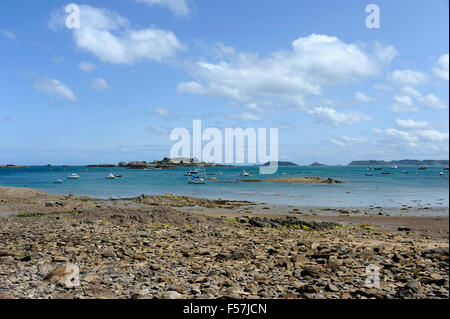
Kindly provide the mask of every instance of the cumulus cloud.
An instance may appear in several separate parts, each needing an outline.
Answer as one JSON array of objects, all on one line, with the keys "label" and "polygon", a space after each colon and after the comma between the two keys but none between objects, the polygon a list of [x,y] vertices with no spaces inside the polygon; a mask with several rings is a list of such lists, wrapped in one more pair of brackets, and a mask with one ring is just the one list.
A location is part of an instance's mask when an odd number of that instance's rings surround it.
[{"label": "cumulus cloud", "polygon": [[448,149],[449,132],[440,132],[436,130],[426,130],[406,131],[389,128],[390,129],[380,130],[378,129],[373,131],[381,138],[376,141],[378,144],[382,144],[386,146],[391,146],[395,148],[401,147],[405,145],[418,149]]},{"label": "cumulus cloud", "polygon": [[419,98],[419,102],[426,107],[432,109],[446,109],[448,106],[442,101],[439,98],[432,94],[428,94],[427,96]]},{"label": "cumulus cloud", "polygon": [[190,11],[187,0],[137,0],[138,2],[145,3],[151,6],[156,5],[164,6],[169,8],[175,15],[180,16],[188,16]]},{"label": "cumulus cloud", "polygon": [[77,99],[73,91],[65,85],[58,80],[54,79],[46,78],[35,78],[34,83],[34,88],[38,91],[49,95],[58,97],[62,98],[71,102],[77,102]]},{"label": "cumulus cloud", "polygon": [[427,127],[429,124],[428,122],[424,121],[415,121],[411,119],[406,120],[396,119],[397,126],[404,129],[418,129]]},{"label": "cumulus cloud", "polygon": [[355,44],[347,44],[336,37],[313,34],[306,37],[301,37],[292,42],[292,50],[275,52],[264,59],[255,54],[249,53],[241,53],[229,49],[219,62],[209,62],[203,59],[191,66],[190,71],[197,81],[180,83],[177,91],[189,93],[222,96],[242,101],[250,102],[263,97],[281,97],[285,98],[307,94],[319,95],[322,91],[323,87],[377,75],[392,58],[392,54],[381,54],[388,46],[377,45],[372,53],[366,52]]},{"label": "cumulus cloud", "polygon": [[[73,29],[73,40],[77,48],[90,53],[103,62],[115,64],[133,64],[140,61],[149,61],[154,60],[159,62],[167,58],[173,57],[183,46],[177,38],[172,32],[155,28],[154,27],[143,29],[132,29],[127,19],[110,10],[92,7],[87,5],[80,5],[80,29]],[[65,17],[63,9],[54,12],[49,23],[49,27],[53,30],[64,27]]]},{"label": "cumulus cloud", "polygon": [[420,84],[421,84],[427,81],[427,77],[426,74],[418,71],[406,69],[407,70],[396,70],[389,76],[390,80],[397,84],[401,85],[410,86],[414,86]]},{"label": "cumulus cloud", "polygon": [[391,110],[396,113],[400,113],[417,112],[419,109],[414,103],[411,97],[406,95],[404,96],[397,95],[393,97],[395,102],[391,107]]},{"label": "cumulus cloud", "polygon": [[91,82],[90,86],[94,89],[98,91],[102,91],[110,87],[109,86],[109,85],[105,79],[101,78],[94,78]]},{"label": "cumulus cloud", "polygon": [[356,100],[362,103],[366,103],[375,101],[375,99],[370,97],[363,93],[359,92],[358,91],[355,95]]},{"label": "cumulus cloud", "polygon": [[368,115],[357,112],[339,112],[331,108],[320,107],[316,107],[308,111],[308,113],[318,120],[325,123],[335,125],[335,126],[340,125],[344,125],[357,124],[363,122],[371,121],[373,119]]},{"label": "cumulus cloud", "polygon": [[402,87],[400,91],[401,91],[401,93],[412,97],[417,98],[423,95],[417,90],[411,87],[407,86],[404,87]]},{"label": "cumulus cloud", "polygon": [[90,72],[94,70],[95,69],[95,65],[91,63],[83,61],[79,65],[79,69],[83,71],[84,72]]},{"label": "cumulus cloud", "polygon": [[443,54],[438,60],[435,67],[433,68],[433,72],[435,76],[443,80],[448,81],[449,81],[449,54]]}]

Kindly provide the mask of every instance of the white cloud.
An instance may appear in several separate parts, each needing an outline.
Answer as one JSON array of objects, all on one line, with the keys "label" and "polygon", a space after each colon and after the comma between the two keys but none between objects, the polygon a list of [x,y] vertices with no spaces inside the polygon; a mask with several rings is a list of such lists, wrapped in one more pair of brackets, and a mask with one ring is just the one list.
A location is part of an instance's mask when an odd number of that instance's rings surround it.
[{"label": "white cloud", "polygon": [[427,96],[419,98],[419,102],[426,107],[432,109],[446,109],[447,107],[447,105],[439,99],[439,98],[432,94],[428,94]]},{"label": "white cloud", "polygon": [[342,142],[336,139],[331,139],[330,142],[338,146],[344,146],[346,145]]},{"label": "white cloud", "polygon": [[153,113],[161,116],[166,116],[170,114],[170,111],[168,109],[161,107],[157,107],[152,110]]},{"label": "white cloud", "polygon": [[449,81],[449,54],[443,54],[439,59],[436,64],[436,67],[433,68],[433,72],[435,76],[443,80],[448,81]]},{"label": "white cloud", "polygon": [[302,37],[292,42],[292,50],[275,52],[266,58],[260,58],[257,54],[245,53],[234,53],[235,50],[227,50],[228,54],[224,55],[222,60],[216,63],[201,60],[191,66],[190,72],[198,81],[180,83],[177,91],[182,92],[229,97],[237,100],[251,102],[263,97],[277,97],[288,98],[305,94],[320,94],[324,86],[337,84],[377,75],[385,66],[389,59],[390,55],[384,55],[379,52],[387,47],[376,46],[375,52],[368,53],[355,44],[347,44],[335,37],[313,34],[306,37]]},{"label": "white cloud", "polygon": [[395,149],[405,149],[406,146],[413,148],[417,151],[422,152],[432,150],[448,151],[449,132],[441,132],[434,130],[429,130],[405,131],[389,128],[391,129],[382,130],[376,129],[372,130],[382,139],[374,139],[374,142],[378,145],[383,145],[388,148]]},{"label": "white cloud", "polygon": [[77,102],[77,99],[73,91],[65,85],[60,82],[59,80],[46,78],[35,78],[34,83],[34,88],[38,91],[50,95],[63,98],[71,102]]},{"label": "white cloud", "polygon": [[355,95],[355,97],[359,102],[366,103],[375,101],[375,99],[370,97],[363,93],[359,92],[358,91]]},{"label": "white cloud", "polygon": [[427,81],[427,77],[426,74],[418,71],[412,70],[406,69],[408,70],[395,70],[390,76],[390,80],[400,85],[410,86],[414,86],[423,83]]},{"label": "white cloud", "polygon": [[136,0],[139,2],[145,3],[151,6],[156,5],[165,6],[169,8],[175,15],[180,16],[188,16],[190,11],[189,8],[187,0]]},{"label": "white cloud", "polygon": [[0,33],[4,36],[9,39],[14,40],[16,37],[15,33],[12,32],[8,30],[1,30]]},{"label": "white cloud", "polygon": [[323,122],[337,126],[338,125],[345,125],[356,124],[372,120],[372,118],[368,115],[357,112],[339,112],[331,108],[320,107],[316,107],[313,109],[308,111],[308,113],[318,120]]},{"label": "white cloud", "polygon": [[[91,53],[103,62],[118,64],[133,64],[140,61],[149,61],[154,60],[159,62],[167,58],[173,57],[183,46],[172,32],[159,29],[153,27],[145,29],[131,29],[127,20],[111,10],[95,8],[87,5],[80,5],[80,29],[73,29],[73,39],[77,48],[84,51]],[[53,13],[49,25],[53,31],[64,26],[65,14],[60,10]]]},{"label": "white cloud", "polygon": [[425,121],[415,121],[411,119],[406,120],[396,119],[397,126],[401,127],[399,128],[410,129],[416,129],[428,127],[429,123]]},{"label": "white cloud", "polygon": [[255,121],[262,121],[262,117],[256,114],[247,112],[243,112],[240,116],[240,118],[244,120]]},{"label": "white cloud", "polygon": [[401,91],[401,93],[412,97],[417,98],[423,95],[417,90],[411,87],[407,86],[404,87],[402,87],[400,91]]},{"label": "white cloud", "polygon": [[396,113],[398,113],[417,112],[419,109],[413,102],[410,96],[403,96],[395,95],[394,98],[395,104],[391,106],[391,110]]},{"label": "white cloud", "polygon": [[418,142],[418,138],[412,133],[399,130],[395,129],[387,129],[384,131],[387,136],[388,136],[399,139],[399,140],[404,141],[410,143],[416,143]]},{"label": "white cloud", "polygon": [[206,93],[204,86],[198,83],[194,82],[181,82],[177,87],[177,91],[180,93],[184,93],[197,94],[202,95]]},{"label": "white cloud", "polygon": [[83,61],[79,65],[79,69],[83,71],[84,72],[90,72],[94,70],[95,69],[95,65],[91,63]]},{"label": "white cloud", "polygon": [[448,132],[444,132],[444,133],[434,130],[420,130],[416,132],[421,138],[427,141],[438,141],[436,142],[444,141],[448,141],[449,139],[449,134]]},{"label": "white cloud", "polygon": [[108,88],[109,88],[109,83],[108,85],[107,81],[102,78],[94,78],[91,82],[90,86],[94,89],[98,91],[102,91]]},{"label": "white cloud", "polygon": [[341,139],[347,142],[362,142],[366,140],[362,138],[360,138],[350,137],[346,136],[342,136]]}]

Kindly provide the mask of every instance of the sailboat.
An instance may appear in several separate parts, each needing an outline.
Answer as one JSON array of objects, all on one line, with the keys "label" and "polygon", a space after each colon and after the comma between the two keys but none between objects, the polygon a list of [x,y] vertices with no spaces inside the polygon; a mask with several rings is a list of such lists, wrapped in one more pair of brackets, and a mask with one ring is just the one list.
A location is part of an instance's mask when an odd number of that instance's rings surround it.
[{"label": "sailboat", "polygon": [[110,173],[106,176],[106,179],[116,179],[117,178],[114,174]]},{"label": "sailboat", "polygon": [[243,169],[241,173],[240,172],[240,176],[252,176],[250,174]]},{"label": "sailboat", "polygon": [[[206,184],[206,179],[201,177],[200,176],[197,171],[197,174],[192,174],[188,176],[188,183],[191,184]],[[203,168],[202,173],[204,177],[206,177],[206,173],[204,167]]]}]

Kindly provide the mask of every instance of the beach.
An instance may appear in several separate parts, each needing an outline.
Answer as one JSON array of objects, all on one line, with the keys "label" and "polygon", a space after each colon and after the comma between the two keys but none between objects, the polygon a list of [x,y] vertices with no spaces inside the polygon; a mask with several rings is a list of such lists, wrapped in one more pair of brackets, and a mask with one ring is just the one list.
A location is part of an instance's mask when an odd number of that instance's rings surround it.
[{"label": "beach", "polygon": [[[407,215],[411,209],[412,216],[399,216],[388,208],[376,207],[324,207],[271,204],[247,201],[208,199],[170,194],[145,195],[129,198],[104,199],[66,194],[51,194],[27,188],[0,187],[0,298],[249,298],[449,298],[448,274],[449,270],[448,206],[446,214],[430,214],[429,209],[417,207],[396,207],[391,210],[401,210]],[[76,265],[80,272],[80,286],[72,288],[66,287],[64,267],[68,264]],[[367,283],[375,266],[379,275],[379,287]]]}]

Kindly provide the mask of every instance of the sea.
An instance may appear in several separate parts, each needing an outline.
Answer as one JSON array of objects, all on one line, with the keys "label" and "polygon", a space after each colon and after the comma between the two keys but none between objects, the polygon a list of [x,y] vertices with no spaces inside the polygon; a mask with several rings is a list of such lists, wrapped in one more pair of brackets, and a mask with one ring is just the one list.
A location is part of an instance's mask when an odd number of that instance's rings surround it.
[{"label": "sea", "polygon": [[[206,178],[216,178],[218,181],[209,181],[205,184],[188,184],[185,174],[190,168],[184,168],[161,170],[136,170],[125,168],[90,167],[76,166],[69,167],[55,166],[29,166],[31,167],[0,168],[0,186],[32,188],[55,194],[69,194],[102,198],[127,198],[147,194],[147,195],[168,193],[214,199],[243,200],[272,204],[303,206],[334,207],[402,207],[406,206],[417,207],[444,207],[448,215],[449,197],[449,172],[438,166],[431,166],[424,170],[409,166],[395,168],[385,167],[380,170],[369,170],[365,167],[351,166],[336,166],[316,167],[310,166],[280,167],[274,175],[259,175],[259,167],[248,166],[242,167],[205,167]],[[342,184],[321,184],[236,182],[239,178],[260,179],[267,179],[303,176],[316,176],[344,181]],[[122,178],[112,179],[105,179],[109,173],[122,174]],[[81,177],[75,180],[66,178],[74,172]],[[240,177],[239,174],[244,170],[252,175],[249,177]],[[53,182],[59,178],[64,182],[58,185]],[[369,172],[373,176],[366,176]]]}]

